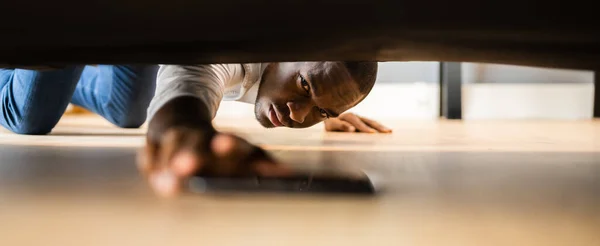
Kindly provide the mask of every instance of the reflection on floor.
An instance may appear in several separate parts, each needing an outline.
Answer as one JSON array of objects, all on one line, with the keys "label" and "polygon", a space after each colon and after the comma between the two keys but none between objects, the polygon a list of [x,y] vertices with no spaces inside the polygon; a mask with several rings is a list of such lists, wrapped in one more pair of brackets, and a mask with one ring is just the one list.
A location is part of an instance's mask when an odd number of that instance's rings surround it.
[{"label": "reflection on floor", "polygon": [[284,162],[296,165],[315,166],[327,165],[360,167],[373,175],[385,190],[375,197],[363,197],[295,195],[230,195],[186,196],[172,201],[158,200],[148,189],[134,167],[135,152],[142,145],[144,129],[128,130],[116,129],[93,117],[65,117],[51,136],[18,136],[4,132],[0,134],[0,245],[166,245],[189,244],[218,245],[543,245],[600,245],[600,121],[564,122],[499,122],[409,121],[385,122],[395,127],[393,135],[323,133],[321,126],[303,130],[276,129],[266,130],[251,122],[221,120],[217,122],[221,130],[236,132],[263,146]]}]

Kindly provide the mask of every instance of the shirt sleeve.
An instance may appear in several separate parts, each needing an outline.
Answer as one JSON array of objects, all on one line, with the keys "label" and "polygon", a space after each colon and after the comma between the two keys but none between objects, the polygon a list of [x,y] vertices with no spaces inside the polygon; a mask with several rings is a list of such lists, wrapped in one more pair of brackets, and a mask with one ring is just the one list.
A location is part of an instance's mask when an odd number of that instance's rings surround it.
[{"label": "shirt sleeve", "polygon": [[210,65],[180,66],[178,65],[161,65],[158,71],[156,89],[155,94],[148,109],[148,120],[151,120],[155,113],[166,103],[176,98],[184,96],[192,96],[198,98],[204,102],[210,111],[212,118],[214,118],[223,97],[224,89],[227,84],[231,84],[232,81],[243,80],[244,76],[244,70],[241,64],[212,64]]}]

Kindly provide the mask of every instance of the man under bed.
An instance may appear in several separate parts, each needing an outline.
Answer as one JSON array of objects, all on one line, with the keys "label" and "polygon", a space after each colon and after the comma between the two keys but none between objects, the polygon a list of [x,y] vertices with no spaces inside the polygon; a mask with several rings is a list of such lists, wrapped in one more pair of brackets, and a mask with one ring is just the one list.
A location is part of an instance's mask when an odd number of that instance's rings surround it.
[{"label": "man under bed", "polygon": [[13,132],[23,134],[47,134],[55,126],[70,102],[100,115],[118,127],[137,128],[148,120],[147,140],[138,162],[141,171],[148,179],[151,186],[161,196],[172,196],[180,193],[182,180],[197,172],[216,175],[235,175],[245,173],[255,173],[261,175],[274,175],[285,171],[260,148],[235,135],[217,132],[211,123],[222,100],[233,100],[254,104],[255,117],[261,125],[268,128],[277,127],[306,128],[323,121],[327,131],[387,133],[391,130],[372,120],[350,113],[343,113],[364,99],[375,83],[377,72],[377,62],[292,62],[287,63],[219,64],[188,66],[169,65],[153,66],[114,65],[78,66],[47,70],[0,69],[0,89],[1,109],[0,124]]}]

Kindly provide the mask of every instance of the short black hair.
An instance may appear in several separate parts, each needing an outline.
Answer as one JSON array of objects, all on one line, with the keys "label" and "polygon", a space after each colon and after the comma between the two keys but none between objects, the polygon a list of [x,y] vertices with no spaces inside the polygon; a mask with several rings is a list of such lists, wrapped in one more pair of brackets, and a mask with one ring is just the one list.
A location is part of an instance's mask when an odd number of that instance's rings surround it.
[{"label": "short black hair", "polygon": [[369,94],[374,85],[377,78],[378,66],[378,62],[343,62],[350,75],[353,80],[358,84],[360,93],[364,94],[365,96]]}]

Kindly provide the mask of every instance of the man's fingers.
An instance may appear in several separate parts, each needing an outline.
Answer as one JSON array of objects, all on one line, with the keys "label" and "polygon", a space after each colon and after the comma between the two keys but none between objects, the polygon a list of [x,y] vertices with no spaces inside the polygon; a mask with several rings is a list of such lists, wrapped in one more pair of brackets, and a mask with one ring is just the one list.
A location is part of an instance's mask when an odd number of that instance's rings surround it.
[{"label": "man's fingers", "polygon": [[374,133],[376,132],[376,130],[370,127],[363,122],[358,116],[354,115],[349,115],[349,116],[344,118],[344,120],[352,124],[357,129],[361,132]]},{"label": "man's fingers", "polygon": [[210,146],[215,158],[206,169],[206,172],[214,174],[224,175],[228,175],[246,173],[249,171],[249,167],[255,154],[257,147],[240,138],[227,134],[217,134],[211,141]]},{"label": "man's fingers", "polygon": [[170,166],[170,162],[175,153],[179,151],[181,143],[182,143],[184,135],[183,131],[177,129],[173,129],[166,132],[163,136],[161,140],[160,145],[158,152],[159,155],[156,157],[157,161],[156,165],[162,168],[167,168]]},{"label": "man's fingers", "polygon": [[220,158],[225,157],[226,157],[237,150],[235,149],[239,148],[239,146],[238,139],[232,136],[225,134],[219,134],[215,136],[214,136],[211,142],[211,149],[216,156]]},{"label": "man's fingers", "polygon": [[181,129],[174,129],[165,133],[161,140],[160,147],[147,142],[145,157],[140,160],[143,164],[140,168],[149,172],[163,170],[169,170],[179,177],[183,177],[188,176],[198,169],[203,160],[198,154],[198,146],[201,140],[201,136],[189,132]]},{"label": "man's fingers", "polygon": [[334,131],[351,132],[355,132],[356,128],[349,123],[345,121],[336,118],[326,119],[325,126],[327,131]]},{"label": "man's fingers", "polygon": [[175,155],[172,159],[170,164],[170,168],[176,176],[181,177],[186,177],[194,174],[203,164],[203,159],[195,153],[191,151],[181,151]]},{"label": "man's fingers", "polygon": [[235,162],[245,158],[251,154],[255,147],[246,141],[238,137],[232,135],[226,134],[218,134],[212,139],[211,144],[211,149],[216,157],[222,161]]},{"label": "man's fingers", "polygon": [[324,123],[325,129],[327,131],[337,131],[339,126],[340,126],[339,122],[340,120],[332,118],[333,119],[326,119]]},{"label": "man's fingers", "polygon": [[179,146],[173,156],[169,161],[169,166],[172,171],[179,177],[185,177],[191,175],[200,168],[206,161],[206,157],[201,154],[202,150],[201,142],[203,141],[203,135],[198,134],[194,134],[194,132],[188,132],[178,143],[174,143]]},{"label": "man's fingers", "polygon": [[382,133],[389,133],[393,131],[391,129],[384,126],[378,122],[364,117],[359,117],[361,120],[371,127],[378,131]]},{"label": "man's fingers", "polygon": [[340,131],[347,132],[355,132],[356,130],[356,129],[353,125],[349,123],[344,121],[340,121],[340,124],[338,128]]},{"label": "man's fingers", "polygon": [[160,196],[165,197],[171,197],[177,195],[180,191],[180,185],[179,181],[175,175],[175,174],[165,169],[166,170],[156,172],[151,174],[149,178],[150,185],[152,186],[154,191]]}]

